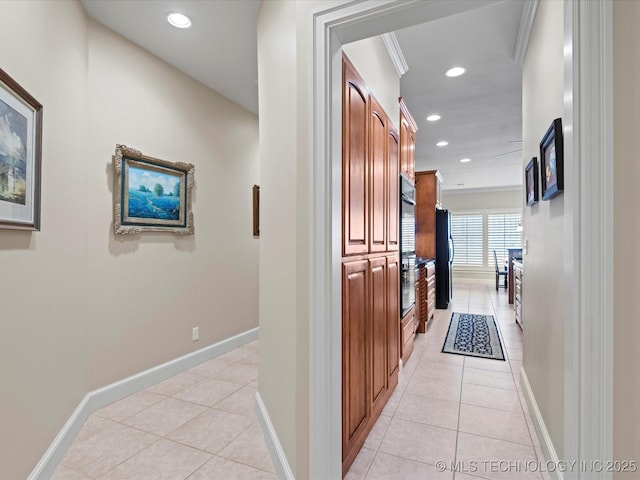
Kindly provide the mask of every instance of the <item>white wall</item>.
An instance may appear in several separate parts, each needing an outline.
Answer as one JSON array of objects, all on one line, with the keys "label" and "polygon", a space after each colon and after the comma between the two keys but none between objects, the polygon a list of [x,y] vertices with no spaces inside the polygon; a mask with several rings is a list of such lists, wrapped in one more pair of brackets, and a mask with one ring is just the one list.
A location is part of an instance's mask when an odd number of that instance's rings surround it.
[{"label": "white wall", "polygon": [[[618,1],[613,3],[614,21],[614,228],[614,374],[613,410],[614,414],[613,459],[639,461],[640,441],[638,430],[640,423],[640,369],[640,327],[638,321],[638,286],[640,282],[640,257],[636,252],[639,241],[640,225],[638,187],[640,183],[640,164],[637,159],[640,148],[640,137],[637,130],[640,123],[640,31],[640,2]],[[614,479],[638,478],[633,474],[614,473]]]},{"label": "white wall", "polygon": [[296,2],[273,1],[261,3],[258,20],[259,129],[260,133],[259,157],[261,172],[260,309],[261,345],[259,368],[259,391],[281,443],[292,471],[296,473],[297,434],[296,409],[297,382],[296,375],[297,324],[296,305],[298,291],[304,287],[297,282],[297,218],[297,162],[296,124],[297,106],[296,89],[297,85],[296,56]]},{"label": "white wall", "polygon": [[365,82],[368,88],[387,114],[398,132],[400,111],[399,107],[400,87],[400,78],[391,60],[388,52],[380,36],[376,36],[343,45],[343,50]]},{"label": "white wall", "polygon": [[[0,18],[11,18],[0,31],[0,66],[44,105],[42,192],[42,231],[31,233],[0,230],[0,289],[2,301],[0,348],[0,479],[26,478],[84,395],[91,390],[256,326],[258,285],[258,241],[251,236],[251,184],[258,183],[257,142],[257,118],[125,40],[87,19],[79,1],[0,2]],[[188,238],[150,233],[131,238],[116,238],[112,232],[112,157],[116,143],[124,143],[146,154],[172,161],[186,161],[196,164],[194,206],[196,235]],[[191,343],[191,326],[200,325],[200,342]]]},{"label": "white wall", "polygon": [[[257,326],[258,305],[258,240],[252,237],[252,185],[259,183],[257,152],[257,120],[255,116],[94,21],[89,21],[89,100],[88,175],[87,183],[91,213],[89,220],[89,304],[88,327],[91,340],[87,379],[90,390]],[[150,233],[131,238],[114,235],[111,222],[113,179],[111,162],[116,143],[126,144],[156,158],[193,163],[195,167],[194,208],[195,236]],[[194,326],[199,326],[200,340],[192,343],[191,333]]]},{"label": "white wall", "polygon": [[441,195],[441,203],[443,208],[454,212],[461,211],[513,209],[521,210],[524,192],[521,187],[520,189],[498,190],[481,190],[469,192],[461,191],[443,191]]},{"label": "white wall", "polygon": [[[523,364],[554,446],[561,459],[563,448],[563,399],[564,383],[562,366],[564,362],[563,335],[563,278],[564,198],[562,194],[549,201],[542,201],[531,207],[524,207],[524,197],[520,200],[523,207],[523,238],[528,240],[528,252],[524,254],[523,307],[524,334],[523,339]],[[539,142],[555,118],[561,117],[563,112],[563,59],[564,5],[561,0],[540,1],[523,68],[523,168],[532,156],[539,157]]]}]

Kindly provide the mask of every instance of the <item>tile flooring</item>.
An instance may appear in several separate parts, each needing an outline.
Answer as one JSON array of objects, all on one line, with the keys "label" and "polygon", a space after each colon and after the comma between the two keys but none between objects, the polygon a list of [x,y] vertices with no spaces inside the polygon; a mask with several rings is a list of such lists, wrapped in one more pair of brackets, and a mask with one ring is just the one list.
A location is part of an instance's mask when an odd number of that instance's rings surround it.
[{"label": "tile flooring", "polygon": [[[504,290],[498,292],[490,285],[457,282],[454,288],[454,300],[449,310],[438,310],[427,334],[417,336],[413,354],[401,372],[399,384],[346,477],[350,480],[432,480],[525,479],[548,480],[546,474],[517,471],[504,462],[522,465],[544,459],[519,387],[519,373],[522,362],[522,339]],[[56,471],[52,480],[183,480],[239,479],[275,480],[275,471],[254,412],[254,398],[257,387],[258,342],[256,341],[196,367],[104,408],[91,415]],[[507,362],[440,353],[452,311],[492,314],[497,319],[506,348]]]},{"label": "tile flooring", "polygon": [[[457,282],[454,287],[453,302],[448,310],[438,310],[426,334],[416,336],[414,351],[401,372],[398,385],[347,475],[346,480],[528,480],[549,480],[547,474],[538,470],[544,459],[520,386],[520,369],[522,365],[522,332],[515,323],[513,308],[509,306],[505,289],[496,292],[494,285]],[[507,362],[441,353],[452,311],[467,313],[483,313],[495,315],[502,336]]]},{"label": "tile flooring", "polygon": [[254,412],[255,395],[257,388],[257,374],[258,344],[257,340],[97,411],[91,415],[58,467],[52,480],[180,480],[241,479],[276,480],[275,470]]}]

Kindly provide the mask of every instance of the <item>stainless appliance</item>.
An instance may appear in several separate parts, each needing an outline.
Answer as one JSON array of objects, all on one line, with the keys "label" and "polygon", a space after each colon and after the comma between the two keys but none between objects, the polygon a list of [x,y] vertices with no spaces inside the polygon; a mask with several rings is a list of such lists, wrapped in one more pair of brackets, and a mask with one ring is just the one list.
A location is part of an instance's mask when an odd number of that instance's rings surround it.
[{"label": "stainless appliance", "polygon": [[400,275],[400,302],[401,316],[404,317],[415,304],[416,259],[415,250],[415,186],[401,174],[400,177],[400,227],[400,262],[401,266]]},{"label": "stainless appliance", "polygon": [[455,251],[451,231],[451,216],[449,210],[440,210],[436,209],[436,269],[435,273],[436,277],[436,308],[441,309],[447,309],[452,296],[452,265]]}]

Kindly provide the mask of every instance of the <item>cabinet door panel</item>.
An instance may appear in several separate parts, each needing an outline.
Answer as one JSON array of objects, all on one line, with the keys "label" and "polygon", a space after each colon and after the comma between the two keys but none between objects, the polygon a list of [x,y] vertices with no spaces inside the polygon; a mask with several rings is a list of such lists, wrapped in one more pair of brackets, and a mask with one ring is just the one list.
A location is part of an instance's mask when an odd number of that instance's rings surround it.
[{"label": "cabinet door panel", "polygon": [[391,129],[391,124],[389,124],[388,147],[388,160],[387,164],[388,168],[387,180],[388,190],[388,203],[387,214],[388,218],[387,237],[387,251],[397,251],[399,248],[399,187],[399,138],[397,132]]},{"label": "cabinet door panel", "polygon": [[389,377],[389,388],[392,388],[397,382],[397,377],[399,369],[400,347],[400,328],[399,305],[399,266],[398,257],[387,257],[387,293],[388,297],[387,312],[388,358],[388,365],[387,369]]},{"label": "cabinet door panel", "polygon": [[384,396],[387,386],[387,308],[386,310],[387,298],[386,257],[370,260],[370,299],[371,305],[369,330],[372,334],[372,356],[371,380],[372,388],[371,397],[372,409],[375,413],[377,409],[377,404]]},{"label": "cabinet door panel", "polygon": [[343,297],[342,328],[342,358],[343,396],[343,455],[348,451],[347,445],[356,436],[363,435],[370,416],[370,399],[368,393],[368,382],[367,367],[369,360],[368,345],[370,332],[368,318],[368,261],[362,260],[343,264],[343,277],[342,281]]},{"label": "cabinet door panel", "polygon": [[370,225],[370,252],[386,252],[386,239],[387,181],[387,120],[386,115],[381,108],[375,98],[370,97],[370,148],[369,153],[370,169],[369,173],[370,197],[369,219]]},{"label": "cabinet door panel", "polygon": [[368,172],[367,168],[368,156],[368,139],[367,135],[368,111],[368,96],[363,82],[355,70],[347,62],[343,62],[343,187],[343,255],[367,253],[369,247],[368,242]]}]

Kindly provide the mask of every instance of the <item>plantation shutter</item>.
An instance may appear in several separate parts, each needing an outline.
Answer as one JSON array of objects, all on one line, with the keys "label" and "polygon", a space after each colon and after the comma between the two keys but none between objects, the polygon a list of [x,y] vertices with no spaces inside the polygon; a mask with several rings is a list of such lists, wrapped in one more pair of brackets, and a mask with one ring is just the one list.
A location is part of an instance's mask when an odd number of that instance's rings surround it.
[{"label": "plantation shutter", "polygon": [[452,227],[452,236],[454,243],[455,253],[453,263],[454,266],[483,266],[483,214],[457,214],[453,213],[451,217]]},{"label": "plantation shutter", "polygon": [[517,227],[521,224],[521,213],[494,214],[490,213],[487,217],[488,248],[487,257],[491,266],[494,266],[493,252],[495,249],[499,268],[503,266],[508,257],[507,249],[512,248],[522,248],[521,232],[517,231]]}]

